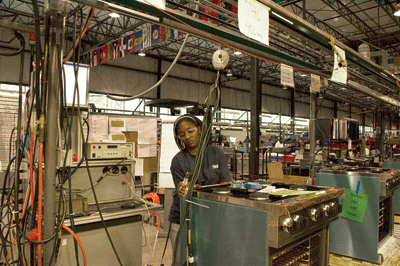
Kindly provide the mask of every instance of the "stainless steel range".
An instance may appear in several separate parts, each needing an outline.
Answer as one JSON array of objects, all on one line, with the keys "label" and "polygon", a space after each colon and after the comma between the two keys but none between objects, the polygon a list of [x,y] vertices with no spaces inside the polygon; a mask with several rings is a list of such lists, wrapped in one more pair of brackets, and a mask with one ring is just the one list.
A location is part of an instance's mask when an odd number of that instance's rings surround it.
[{"label": "stainless steel range", "polygon": [[289,189],[289,192],[310,191],[314,192],[312,196],[305,198],[286,194],[276,195],[261,193],[254,189],[234,188],[225,188],[196,190],[193,198],[194,202],[203,206],[192,204],[191,219],[193,227],[192,240],[194,248],[194,265],[295,265],[329,265],[329,224],[338,218],[339,210],[339,197],[345,193],[345,189],[298,185],[291,185],[280,183],[269,183],[278,188]]},{"label": "stainless steel range", "polygon": [[338,187],[349,189],[356,191],[358,182],[360,183],[360,192],[368,195],[368,202],[363,222],[361,223],[341,217],[331,225],[330,252],[342,255],[376,263],[383,263],[385,249],[384,246],[389,243],[392,237],[394,224],[394,192],[400,185],[400,170],[386,169],[370,167],[344,166],[336,166],[320,170],[316,177],[316,185]]}]

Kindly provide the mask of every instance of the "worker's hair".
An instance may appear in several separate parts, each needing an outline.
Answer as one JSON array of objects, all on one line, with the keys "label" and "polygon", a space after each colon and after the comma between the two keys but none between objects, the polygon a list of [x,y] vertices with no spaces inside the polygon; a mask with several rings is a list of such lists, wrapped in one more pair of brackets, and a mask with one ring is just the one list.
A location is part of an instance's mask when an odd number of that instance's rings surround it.
[{"label": "worker's hair", "polygon": [[178,129],[179,125],[183,122],[190,122],[196,126],[197,127],[199,126],[201,129],[203,124],[201,120],[195,116],[191,114],[186,114],[177,118],[175,122],[174,123],[174,138],[177,145],[180,150],[182,150],[186,148],[185,144],[184,143],[181,139],[178,138]]}]

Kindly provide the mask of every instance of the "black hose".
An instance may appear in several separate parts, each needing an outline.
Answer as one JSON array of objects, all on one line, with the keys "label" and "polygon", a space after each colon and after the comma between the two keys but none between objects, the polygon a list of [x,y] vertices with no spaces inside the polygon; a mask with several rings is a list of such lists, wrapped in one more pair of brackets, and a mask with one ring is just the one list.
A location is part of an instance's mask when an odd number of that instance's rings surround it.
[{"label": "black hose", "polygon": [[18,39],[20,43],[20,48],[16,51],[9,53],[0,53],[1,56],[15,56],[23,52],[25,48],[25,40],[23,36],[18,32],[17,31],[13,31],[14,34]]},{"label": "black hose", "polygon": [[11,161],[11,154],[12,140],[13,135],[16,128],[15,126],[12,130],[10,137],[9,150],[9,161]]},{"label": "black hose", "polygon": [[[19,90],[18,113],[17,133],[16,146],[16,163],[15,168],[14,191],[14,203],[15,223],[19,225],[19,186],[20,180],[19,176],[20,162],[20,142],[22,122],[21,120],[22,110],[22,88],[24,68],[24,49],[21,53],[20,71],[19,82]],[[19,261],[22,261],[22,255],[21,248],[20,235],[17,230],[16,240],[17,238],[18,257]],[[25,46],[25,41],[22,35],[18,33],[14,32],[19,40],[20,38],[21,45]]]},{"label": "black hose", "polygon": [[42,63],[41,39],[40,28],[40,21],[39,10],[37,0],[32,0],[32,4],[34,13],[35,23],[35,32],[36,36],[35,43],[35,51],[36,49],[35,58],[35,65],[36,71],[35,76],[36,98],[36,113],[37,119],[38,121],[41,113],[40,96],[41,98],[40,91],[40,79]]}]

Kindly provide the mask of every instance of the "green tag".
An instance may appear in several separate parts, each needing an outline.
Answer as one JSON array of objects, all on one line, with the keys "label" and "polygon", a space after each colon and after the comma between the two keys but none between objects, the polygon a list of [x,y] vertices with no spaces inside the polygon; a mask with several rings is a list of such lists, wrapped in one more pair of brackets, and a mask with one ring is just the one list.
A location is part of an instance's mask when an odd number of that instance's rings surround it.
[{"label": "green tag", "polygon": [[346,189],[346,196],[343,203],[342,213],[339,215],[342,217],[361,223],[363,222],[364,217],[367,206],[369,196],[366,194],[360,193],[356,194],[356,192],[352,190],[348,189]]},{"label": "green tag", "polygon": [[124,121],[111,121],[111,127],[124,127]]},{"label": "green tag", "polygon": [[125,140],[125,139],[124,135],[111,135],[111,137],[112,141],[116,141]]}]

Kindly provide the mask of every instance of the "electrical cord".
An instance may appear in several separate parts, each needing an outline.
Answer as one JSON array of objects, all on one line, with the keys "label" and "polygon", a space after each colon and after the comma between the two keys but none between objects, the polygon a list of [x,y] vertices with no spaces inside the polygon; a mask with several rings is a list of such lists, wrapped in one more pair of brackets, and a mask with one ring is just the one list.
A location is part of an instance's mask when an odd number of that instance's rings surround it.
[{"label": "electrical cord", "polygon": [[[17,36],[20,41],[23,48],[20,53],[21,57],[20,62],[19,90],[18,111],[17,135],[16,146],[16,163],[15,167],[14,190],[14,194],[15,202],[14,204],[15,222],[18,227],[19,221],[19,212],[18,214],[19,206],[18,200],[19,198],[18,194],[19,190],[19,184],[20,178],[19,174],[20,164],[20,142],[22,122],[21,120],[22,110],[22,86],[23,82],[24,64],[24,54],[25,40],[21,34],[14,32]],[[17,230],[17,237],[18,259],[22,262],[22,256],[20,238],[19,232]]]},{"label": "electrical cord", "polygon": [[181,46],[179,51],[174,60],[166,72],[163,76],[158,82],[148,89],[134,96],[123,98],[107,95],[107,98],[117,101],[129,101],[142,96],[143,95],[144,95],[160,85],[168,75],[171,70],[177,62],[181,55],[185,46],[190,35],[188,34],[186,34],[186,36]]},{"label": "electrical cord", "polygon": [[[111,245],[115,255],[120,265],[123,266],[122,262],[119,256],[114,244],[112,240],[109,232],[104,220],[98,201],[96,192],[94,188],[94,185],[89,166],[86,149],[83,149],[83,157],[85,161],[86,165],[86,168],[91,186],[96,206],[99,213],[100,218],[108,239]],[[77,64],[75,60],[73,62],[74,71],[75,75],[75,86],[73,99],[75,100],[75,94],[77,97],[77,102],[78,114],[80,114],[81,110],[80,111],[79,88],[78,79],[79,65],[79,61]],[[84,137],[83,126],[81,122],[79,122],[80,131],[83,142],[85,141]],[[80,50],[78,46],[77,50],[78,50],[74,57],[74,59],[80,59],[79,58],[80,54]]]},{"label": "electrical cord", "polygon": [[[181,213],[180,228],[178,232],[176,244],[173,252],[173,258],[174,264],[177,259],[176,257],[177,253],[179,240],[181,236],[183,228],[184,223],[187,222],[187,234],[188,240],[187,259],[193,256],[192,252],[191,235],[190,223],[189,214],[189,203],[192,198],[193,191],[194,187],[197,182],[203,163],[204,152],[208,144],[212,129],[212,119],[215,115],[218,108],[219,101],[220,95],[220,91],[218,85],[218,81],[220,74],[218,70],[216,81],[215,80],[215,84],[211,85],[206,102],[206,109],[205,115],[203,119],[203,123],[198,150],[195,159],[193,174],[192,172],[188,177],[190,182],[185,198],[184,204],[181,208],[183,215]],[[214,109],[211,112],[211,100],[212,94],[215,89],[216,91],[216,97]]]},{"label": "electrical cord", "polygon": [[11,161],[11,156],[12,152],[11,150],[12,144],[12,140],[14,132],[16,128],[17,127],[13,127],[13,128],[10,135],[9,150],[9,161]]},{"label": "electrical cord", "polygon": [[[64,63],[68,61],[69,59],[73,54],[74,49],[78,46],[81,40],[85,34],[87,30],[94,15],[95,8],[91,8],[85,23],[85,26],[81,28],[80,34],[78,39],[76,39],[76,40],[72,46],[67,50],[66,54],[67,54],[63,61]],[[74,36],[76,36],[75,34]],[[75,13],[76,15],[76,12]]]},{"label": "electrical cord", "polygon": [[23,36],[19,32],[15,31],[13,31],[13,32],[15,36],[19,40],[20,44],[20,48],[16,51],[9,53],[0,53],[0,56],[15,56],[22,53],[24,51],[25,47],[25,40]]},{"label": "electrical cord", "polygon": [[84,259],[84,264],[85,266],[87,265],[87,261],[86,254],[85,250],[81,242],[77,236],[70,228],[65,225],[63,225],[63,229],[64,229],[70,233],[74,238],[74,239],[79,245],[81,249]]}]

